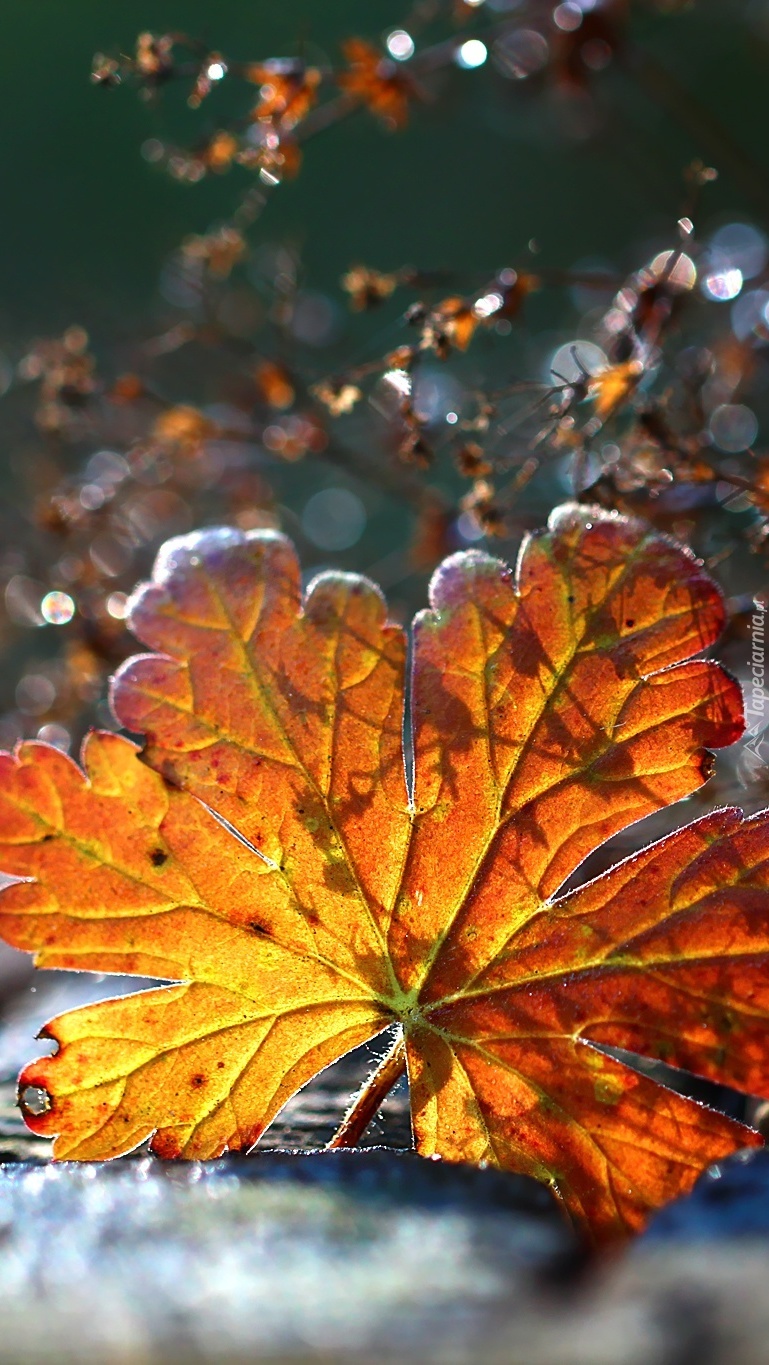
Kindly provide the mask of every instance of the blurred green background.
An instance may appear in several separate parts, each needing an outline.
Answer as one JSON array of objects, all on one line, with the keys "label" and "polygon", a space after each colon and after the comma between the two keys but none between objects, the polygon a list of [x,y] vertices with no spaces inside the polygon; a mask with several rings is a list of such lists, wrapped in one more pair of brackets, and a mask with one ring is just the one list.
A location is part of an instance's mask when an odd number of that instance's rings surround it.
[{"label": "blurred green background", "polygon": [[[405,262],[487,271],[521,256],[529,239],[536,238],[544,261],[565,266],[592,255],[632,267],[637,243],[672,223],[682,207],[681,169],[696,154],[719,165],[721,180],[707,195],[702,216],[716,218],[720,212],[760,215],[767,191],[754,169],[769,167],[766,133],[766,4],[713,0],[666,16],[641,3],[632,6],[634,42],[666,67],[683,96],[676,114],[623,68],[612,66],[595,81],[604,116],[592,138],[574,137],[558,126],[551,103],[485,68],[445,73],[435,103],[416,110],[406,134],[385,135],[370,116],[359,116],[329,130],[308,147],[302,174],[274,196],[255,233],[274,238],[288,234],[301,244],[308,277],[316,287],[332,288],[351,259],[362,258],[384,268]],[[0,320],[6,333],[18,337],[80,321],[99,332],[130,333],[146,319],[163,262],[184,235],[227,215],[249,176],[238,170],[195,186],[180,186],[141,158],[141,142],[170,132],[189,143],[211,126],[239,92],[218,89],[197,114],[185,109],[183,89],[167,89],[155,108],[140,104],[134,91],[96,89],[88,80],[93,51],[132,52],[137,30],[184,29],[231,57],[255,59],[302,50],[312,59],[339,59],[338,42],[353,32],[377,37],[403,21],[406,8],[390,0],[285,0],[279,5],[261,0],[148,0],[107,6],[102,0],[27,0],[5,8],[1,174],[5,191],[0,230]],[[724,136],[740,145],[740,157],[724,156]]]}]

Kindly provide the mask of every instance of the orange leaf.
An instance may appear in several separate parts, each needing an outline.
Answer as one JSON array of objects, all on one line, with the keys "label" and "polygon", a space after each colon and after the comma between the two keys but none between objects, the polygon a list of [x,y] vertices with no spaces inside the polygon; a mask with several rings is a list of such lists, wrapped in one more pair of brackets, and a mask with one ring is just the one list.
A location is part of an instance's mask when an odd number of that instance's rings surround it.
[{"label": "orange leaf", "polygon": [[428,313],[422,337],[422,346],[426,349],[433,349],[440,357],[445,359],[453,347],[461,351],[466,351],[481,321],[481,315],[474,311],[473,306],[460,297],[453,296],[444,300]]},{"label": "orange leaf", "polygon": [[595,412],[602,422],[606,421],[625,403],[635,390],[643,375],[643,364],[636,359],[608,366],[591,377],[588,383],[588,396],[594,400]]},{"label": "orange leaf", "polygon": [[[14,875],[36,878],[10,887],[4,894],[0,926],[8,942],[36,951],[37,966],[137,974],[185,982],[79,1010],[52,1023],[46,1033],[60,1044],[57,1056],[27,1066],[20,1085],[44,1087],[54,1097],[50,1111],[29,1125],[57,1134],[56,1155],[86,1160],[129,1150],[154,1131],[153,1149],[165,1156],[211,1156],[226,1147],[249,1147],[292,1092],[324,1066],[389,1022],[355,972],[355,943],[342,953],[334,936],[297,917],[282,876],[211,817],[192,796],[173,790],[139,761],[135,747],[119,736],[95,733],[88,737],[83,755],[86,774],[49,745],[22,744],[16,758],[3,757],[1,809],[5,864]],[[326,962],[325,944],[334,944],[334,957]]]},{"label": "orange leaf", "polygon": [[251,64],[246,71],[246,79],[261,86],[259,99],[252,113],[253,121],[272,121],[283,131],[291,131],[304,119],[317,100],[318,88],[321,82],[321,73],[317,68],[307,67],[289,60],[274,59],[263,63]]},{"label": "orange leaf", "polygon": [[415,89],[403,70],[371,44],[359,38],[352,38],[343,43],[343,51],[350,68],[337,76],[338,86],[352,98],[369,108],[371,112],[392,129],[401,129],[408,121],[409,103]]},{"label": "orange leaf", "polygon": [[195,454],[217,433],[216,424],[197,408],[189,405],[179,405],[165,410],[156,419],[152,428],[152,437],[172,451]]},{"label": "orange leaf", "polygon": [[19,1084],[43,1088],[50,1106],[26,1122],[55,1139],[58,1157],[109,1158],[148,1138],[160,1154],[206,1157],[254,1143],[290,1094],[330,1061],[395,1021],[405,1033],[416,1147],[452,1160],[488,1161],[548,1181],[596,1239],[624,1236],[664,1200],[687,1189],[704,1166],[759,1135],[659,1085],[598,1048],[626,1048],[753,1093],[765,1093],[769,1049],[769,819],[719,810],[566,895],[558,891],[589,852],[626,825],[695,790],[709,775],[709,746],[730,744],[743,730],[740,689],[718,665],[692,658],[716,640],[725,615],[717,589],[687,552],[623,517],[569,505],[523,547],[516,573],[478,551],[452,556],[434,575],[430,609],[415,620],[410,711],[414,756],[413,795],[408,796],[402,745],[405,640],[373,585],[356,575],[322,574],[301,598],[298,564],[288,541],[272,532],[209,531],[167,544],[150,583],[132,600],[131,625],[155,653],[129,661],[115,680],[114,704],[121,723],[148,736],[143,754],[117,735],[92,734],[84,750],[85,773],[55,750],[34,743],[5,758],[0,791],[2,866],[20,878],[0,899],[0,932],[10,943],[36,952],[38,965],[143,974],[179,983],[75,1011],[48,1026],[60,1050],[26,1067]]}]

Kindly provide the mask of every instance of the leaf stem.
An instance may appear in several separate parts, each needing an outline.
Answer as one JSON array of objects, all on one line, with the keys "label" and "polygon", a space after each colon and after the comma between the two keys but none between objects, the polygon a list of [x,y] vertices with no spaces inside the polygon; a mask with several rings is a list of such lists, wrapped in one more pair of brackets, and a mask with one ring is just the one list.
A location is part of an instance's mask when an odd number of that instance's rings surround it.
[{"label": "leaf stem", "polygon": [[327,1150],[355,1147],[389,1092],[404,1072],[406,1067],[406,1055],[403,1034],[399,1027],[393,1043],[375,1070],[366,1081],[350,1107],[338,1129],[327,1145]]}]

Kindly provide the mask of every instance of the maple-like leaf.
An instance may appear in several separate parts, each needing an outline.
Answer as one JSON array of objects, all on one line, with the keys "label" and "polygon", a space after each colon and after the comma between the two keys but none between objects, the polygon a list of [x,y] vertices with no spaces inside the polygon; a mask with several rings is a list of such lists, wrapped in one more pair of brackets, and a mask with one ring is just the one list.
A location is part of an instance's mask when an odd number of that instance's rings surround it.
[{"label": "maple-like leaf", "polygon": [[719,592],[691,555],[637,522],[569,505],[522,548],[516,572],[477,550],[448,558],[433,577],[430,608],[415,620],[407,720],[413,737],[413,779],[404,773],[405,633],[387,621],[381,593],[362,576],[324,572],[302,598],[297,560],[286,538],[271,532],[211,531],[169,542],[131,606],[132,629],[156,652],[128,661],[115,680],[113,706],[125,727],[148,736],[144,752],[115,734],[91,734],[80,767],[50,746],[23,743],[0,773],[0,864],[21,879],[0,897],[0,932],[12,944],[35,952],[38,966],[136,974],[178,982],[65,1014],[47,1027],[59,1051],[24,1068],[19,1085],[45,1090],[49,1107],[26,1120],[37,1133],[54,1136],[57,1157],[113,1157],[148,1139],[161,1155],[204,1158],[253,1145],[290,1095],[332,1060],[396,1021],[405,1035],[415,1143],[425,1155],[495,1164],[548,1181],[593,1236],[605,1239],[641,1226],[648,1211],[691,1185],[701,1167],[759,1136],[608,1056],[599,1045],[628,1049],[753,1093],[769,1094],[769,819],[722,809],[678,831],[577,890],[558,892],[586,856],[619,829],[699,788],[712,768],[707,747],[730,744],[743,730],[740,688],[717,664],[692,658],[715,640],[725,617]]}]

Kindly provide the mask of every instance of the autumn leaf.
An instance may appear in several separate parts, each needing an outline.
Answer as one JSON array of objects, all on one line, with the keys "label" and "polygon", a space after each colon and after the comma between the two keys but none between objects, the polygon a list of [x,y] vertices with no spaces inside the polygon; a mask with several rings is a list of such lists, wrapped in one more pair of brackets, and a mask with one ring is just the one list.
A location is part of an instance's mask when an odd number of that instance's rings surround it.
[{"label": "autumn leaf", "polygon": [[245,74],[247,80],[261,87],[258,101],[251,116],[254,121],[267,121],[273,123],[278,132],[291,131],[304,119],[317,100],[317,94],[322,78],[320,70],[292,60],[274,59],[263,63],[254,63],[247,66]]},{"label": "autumn leaf", "polygon": [[[114,1157],[147,1139],[160,1155],[204,1158],[253,1145],[291,1094],[328,1063],[395,1022],[404,1032],[416,1146],[425,1155],[497,1165],[546,1180],[593,1237],[606,1240],[640,1227],[651,1208],[689,1188],[704,1165],[760,1138],[755,1132],[665,1088],[600,1049],[626,1048],[751,1093],[769,1094],[769,820],[717,810],[566,895],[560,890],[589,853],[626,825],[698,789],[712,769],[708,747],[730,744],[744,728],[739,686],[716,664],[694,657],[716,640],[725,618],[718,590],[689,553],[635,521],[569,505],[522,548],[516,572],[477,550],[446,559],[432,580],[431,607],[414,622],[411,687],[404,680],[405,638],[373,584],[355,574],[323,573],[302,598],[298,563],[289,542],[273,532],[208,531],[167,543],[150,583],[131,599],[131,627],[153,652],[129,661],[115,679],[113,703],[121,724],[148,737],[143,751],[113,733],[88,736],[81,768],[50,746],[27,743],[1,761],[0,815],[1,866],[19,879],[0,897],[0,931],[8,942],[35,953],[38,966],[137,974],[174,983],[65,1014],[47,1027],[59,1051],[24,1068],[19,1086],[46,1092],[46,1112],[25,1115],[33,1131],[53,1137],[58,1158]],[[415,759],[406,778],[402,735],[405,696]]]},{"label": "autumn leaf", "polygon": [[634,391],[643,376],[643,363],[634,359],[629,361],[608,366],[589,378],[587,389],[589,397],[593,400],[596,414],[602,422],[607,421],[624,404]]},{"label": "autumn leaf", "polygon": [[390,129],[403,128],[408,120],[409,102],[415,91],[413,83],[401,68],[369,42],[359,38],[352,38],[343,43],[343,52],[349,67],[337,75],[337,84],[350,98],[365,106]]}]

